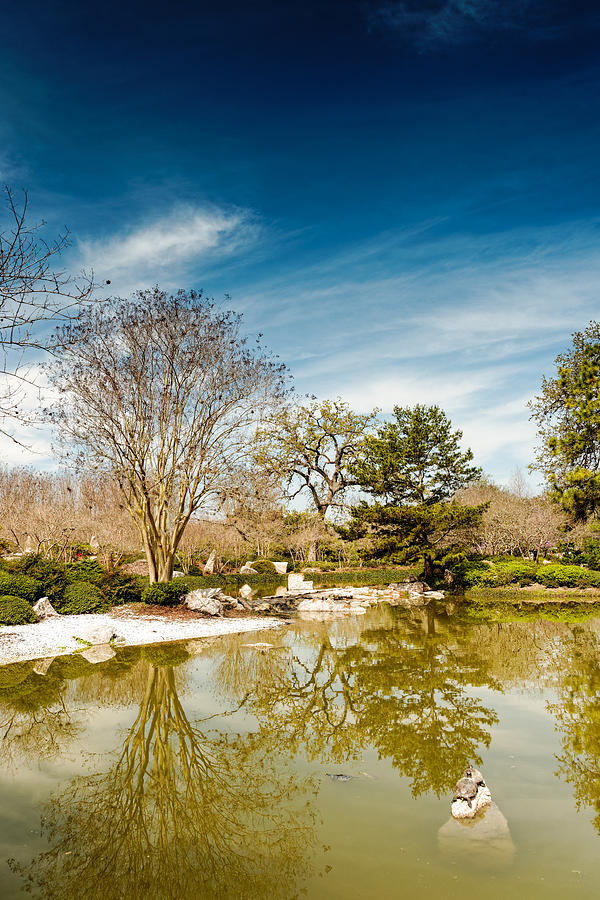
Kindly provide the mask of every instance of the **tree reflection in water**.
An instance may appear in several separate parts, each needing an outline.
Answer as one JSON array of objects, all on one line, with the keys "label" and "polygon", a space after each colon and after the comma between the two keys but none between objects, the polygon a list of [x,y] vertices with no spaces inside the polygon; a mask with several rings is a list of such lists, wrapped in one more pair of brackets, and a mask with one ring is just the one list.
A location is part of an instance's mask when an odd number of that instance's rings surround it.
[{"label": "tree reflection in water", "polygon": [[143,699],[116,763],[108,772],[77,778],[48,804],[42,827],[51,847],[24,867],[12,861],[12,869],[24,877],[27,890],[47,900],[84,896],[101,900],[114,897],[151,898],[234,897],[239,898],[294,897],[296,882],[309,871],[315,816],[306,794],[312,783],[284,776],[264,752],[258,735],[242,736],[202,730],[189,721],[179,699],[173,665],[149,665]]},{"label": "tree reflection in water", "polygon": [[557,775],[573,787],[577,808],[588,807],[594,811],[594,826],[600,833],[600,641],[597,634],[587,626],[576,625],[571,627],[563,638],[560,650],[561,665],[558,680],[558,702],[549,704],[549,709],[555,716],[562,744],[561,752],[557,757],[559,764]]},{"label": "tree reflection in water", "polygon": [[[246,704],[257,718],[266,743],[271,740],[273,750],[292,755],[302,750],[311,760],[340,764],[359,757],[365,748],[372,745],[383,759],[388,757],[401,774],[410,778],[414,796],[430,790],[440,795],[450,789],[469,760],[480,762],[479,748],[489,746],[492,726],[497,722],[497,714],[469,691],[473,688],[501,689],[499,682],[488,674],[486,664],[467,643],[467,634],[458,630],[454,638],[437,634],[432,615],[423,619],[393,617],[383,626],[363,629],[353,642],[342,640],[335,645],[330,627],[316,623],[310,633],[297,632],[285,667],[277,653],[268,657],[273,660],[273,670],[254,683]],[[240,656],[237,669],[245,663]]]}]

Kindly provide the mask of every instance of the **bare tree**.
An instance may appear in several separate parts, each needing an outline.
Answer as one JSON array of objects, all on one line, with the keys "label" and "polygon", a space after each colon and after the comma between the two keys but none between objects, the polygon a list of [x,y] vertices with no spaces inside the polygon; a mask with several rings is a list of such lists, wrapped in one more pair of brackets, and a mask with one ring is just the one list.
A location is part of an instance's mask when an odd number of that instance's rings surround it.
[{"label": "bare tree", "polygon": [[94,289],[93,277],[84,273],[76,280],[63,268],[58,265],[60,256],[70,243],[69,230],[62,231],[56,238],[47,238],[44,231],[46,223],[42,220],[33,224],[28,221],[28,196],[25,191],[20,202],[10,188],[5,185],[4,190],[7,219],[6,227],[0,231],[0,374],[3,378],[3,385],[0,391],[0,418],[16,418],[20,416],[23,390],[35,380],[31,365],[30,352],[47,349],[47,325],[70,318],[81,303],[89,299]]},{"label": "bare tree", "polygon": [[55,360],[48,368],[50,378],[64,399],[47,413],[63,437],[78,454],[78,460],[112,474],[119,484],[123,499],[140,533],[148,561],[150,581],[168,581],[172,577],[174,557],[189,520],[198,509],[210,507],[226,492],[228,480],[247,455],[251,432],[265,407],[283,398],[286,392],[286,368],[263,349],[259,339],[252,349],[240,334],[241,316],[220,310],[196,291],[169,296],[158,288],[137,293],[129,301],[113,299],[95,308],[84,308],[77,320],[64,326],[55,344]]}]

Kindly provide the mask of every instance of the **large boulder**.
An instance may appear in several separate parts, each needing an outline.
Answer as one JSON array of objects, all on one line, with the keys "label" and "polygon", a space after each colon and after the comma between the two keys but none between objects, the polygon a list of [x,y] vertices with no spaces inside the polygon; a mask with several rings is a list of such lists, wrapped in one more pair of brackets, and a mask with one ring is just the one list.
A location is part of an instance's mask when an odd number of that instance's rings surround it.
[{"label": "large boulder", "polygon": [[251,599],[253,592],[252,588],[248,584],[244,584],[239,590],[239,594],[242,599],[246,600]]},{"label": "large boulder", "polygon": [[293,592],[305,592],[313,590],[313,581],[304,581],[304,577],[302,574],[290,573],[288,576],[288,591]]},{"label": "large boulder", "polygon": [[222,592],[218,589],[198,589],[187,594],[184,600],[185,605],[191,610],[212,616],[223,616],[224,605],[221,599]]},{"label": "large boulder", "polygon": [[275,568],[276,574],[283,575],[287,573],[287,569],[288,563],[284,562],[274,561],[273,564]]},{"label": "large boulder", "polygon": [[33,606],[33,610],[40,620],[55,617],[59,617],[59,613],[53,607],[48,597],[41,597]]},{"label": "large boulder", "polygon": [[240,569],[240,574],[259,574],[257,570],[252,567],[249,563],[245,563]]}]

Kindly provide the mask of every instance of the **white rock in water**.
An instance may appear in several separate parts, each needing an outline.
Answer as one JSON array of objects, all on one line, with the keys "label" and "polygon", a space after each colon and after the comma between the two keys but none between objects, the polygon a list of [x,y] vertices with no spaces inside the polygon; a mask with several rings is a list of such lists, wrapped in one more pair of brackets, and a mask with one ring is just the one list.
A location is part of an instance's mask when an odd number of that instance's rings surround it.
[{"label": "white rock in water", "polygon": [[339,601],[331,597],[316,597],[303,599],[298,603],[297,608],[299,612],[326,612],[356,614],[365,614],[366,610],[364,606],[356,604],[351,601]]},{"label": "white rock in water", "polygon": [[87,661],[92,664],[95,664],[107,661],[116,656],[115,652],[109,644],[102,644],[91,647],[82,652],[81,656]]},{"label": "white rock in water", "polygon": [[475,817],[477,813],[489,806],[492,801],[491,794],[488,787],[479,785],[477,793],[470,806],[467,800],[460,799],[454,800],[451,805],[451,813],[454,819],[471,819]]},{"label": "white rock in water", "polygon": [[444,591],[435,591],[427,591],[423,592],[422,596],[430,599],[441,600],[445,598],[445,594]]},{"label": "white rock in water", "polygon": [[[223,616],[223,604],[217,595],[211,593],[211,591],[195,590],[186,595],[184,602],[187,607],[192,610],[213,616]],[[216,591],[220,593],[219,589],[211,589]]]},{"label": "white rock in water", "polygon": [[79,639],[89,643],[93,645],[108,644],[116,634],[113,625],[102,624],[80,627],[79,631],[74,636]]},{"label": "white rock in water", "polygon": [[59,613],[53,607],[48,597],[41,597],[33,606],[33,610],[41,621],[42,620],[53,617],[59,617]]},{"label": "white rock in water", "polygon": [[310,589],[312,589],[312,582],[305,582],[303,574],[291,573],[288,576],[288,591],[301,591],[309,589],[307,586],[309,584],[311,585]]}]

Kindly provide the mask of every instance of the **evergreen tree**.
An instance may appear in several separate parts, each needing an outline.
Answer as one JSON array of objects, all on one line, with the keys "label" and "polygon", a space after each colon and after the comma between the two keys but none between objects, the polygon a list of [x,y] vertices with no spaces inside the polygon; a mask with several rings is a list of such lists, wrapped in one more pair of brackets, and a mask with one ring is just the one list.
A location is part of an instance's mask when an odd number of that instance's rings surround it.
[{"label": "evergreen tree", "polygon": [[557,375],[553,378],[543,378],[541,394],[529,405],[537,423],[540,443],[534,468],[542,472],[555,498],[574,519],[584,519],[600,510],[600,322],[591,322],[584,332],[574,332],[571,349],[556,358]]},{"label": "evergreen tree", "polygon": [[452,499],[457,491],[481,476],[481,469],[472,465],[473,455],[470,449],[465,451],[460,449],[461,431],[452,429],[451,423],[439,406],[419,406],[394,408],[395,421],[383,425],[376,434],[365,439],[363,450],[353,470],[360,487],[377,499],[375,503],[362,502],[351,509],[351,519],[348,525],[340,529],[342,536],[349,539],[371,536],[369,555],[393,562],[408,562],[423,558],[425,579],[430,580],[435,577],[435,567],[450,565],[456,559],[457,547],[455,536],[459,530],[476,525],[487,504],[476,506],[460,505]]}]

